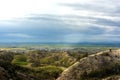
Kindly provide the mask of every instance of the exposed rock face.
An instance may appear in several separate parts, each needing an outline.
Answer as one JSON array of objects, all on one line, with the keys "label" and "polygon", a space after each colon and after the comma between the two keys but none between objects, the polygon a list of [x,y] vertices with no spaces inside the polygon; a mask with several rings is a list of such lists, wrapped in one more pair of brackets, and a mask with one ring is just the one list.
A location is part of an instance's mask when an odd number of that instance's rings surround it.
[{"label": "exposed rock face", "polygon": [[[63,72],[59,78],[56,80],[80,80],[82,74],[83,75],[84,73],[88,74],[92,71],[98,70],[106,67],[110,67],[115,64],[118,63],[120,63],[120,50],[115,50],[109,51],[110,50],[106,51],[95,54],[89,56],[81,59],[79,60],[81,61],[77,62],[64,71]],[[113,80],[111,79],[104,79],[107,80]],[[118,80],[120,79],[116,79],[114,80]]]}]

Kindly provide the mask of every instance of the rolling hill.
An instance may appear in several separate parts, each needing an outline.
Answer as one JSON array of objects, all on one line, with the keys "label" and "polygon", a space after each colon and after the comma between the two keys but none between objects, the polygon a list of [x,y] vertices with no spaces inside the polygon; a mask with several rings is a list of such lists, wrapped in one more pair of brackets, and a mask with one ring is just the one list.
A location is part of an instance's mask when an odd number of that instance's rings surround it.
[{"label": "rolling hill", "polygon": [[62,72],[61,76],[57,79],[55,80],[119,80],[120,78],[119,74],[120,76],[120,49],[116,50],[108,50],[100,52],[96,54],[90,55],[87,57],[81,59],[77,62],[68,68],[64,71]]}]

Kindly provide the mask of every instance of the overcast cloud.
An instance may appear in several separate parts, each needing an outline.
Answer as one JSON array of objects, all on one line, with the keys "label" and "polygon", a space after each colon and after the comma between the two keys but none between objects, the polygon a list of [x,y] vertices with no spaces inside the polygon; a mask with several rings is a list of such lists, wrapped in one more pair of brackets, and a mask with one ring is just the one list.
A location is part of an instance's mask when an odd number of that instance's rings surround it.
[{"label": "overcast cloud", "polygon": [[3,42],[53,42],[113,42],[120,42],[120,0],[70,0],[21,0],[0,0],[0,34],[1,38],[0,41]]}]

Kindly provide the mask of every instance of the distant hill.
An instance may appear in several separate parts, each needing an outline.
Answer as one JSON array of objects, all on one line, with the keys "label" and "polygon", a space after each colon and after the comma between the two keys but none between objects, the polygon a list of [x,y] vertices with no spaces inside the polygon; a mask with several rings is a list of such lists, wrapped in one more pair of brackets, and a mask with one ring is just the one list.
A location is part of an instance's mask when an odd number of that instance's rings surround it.
[{"label": "distant hill", "polygon": [[96,54],[90,55],[87,57],[81,59],[77,62],[64,71],[63,72],[59,78],[55,80],[119,80],[120,78],[120,49],[117,50],[108,50],[101,52],[100,52]]}]

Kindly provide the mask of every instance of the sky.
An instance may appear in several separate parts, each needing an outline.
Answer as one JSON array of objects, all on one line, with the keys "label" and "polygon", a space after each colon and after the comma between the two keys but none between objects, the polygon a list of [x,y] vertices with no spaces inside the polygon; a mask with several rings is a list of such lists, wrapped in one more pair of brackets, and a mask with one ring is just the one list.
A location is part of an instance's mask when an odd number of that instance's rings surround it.
[{"label": "sky", "polygon": [[0,42],[65,42],[69,43],[88,42],[120,42],[120,0],[0,0]]}]

